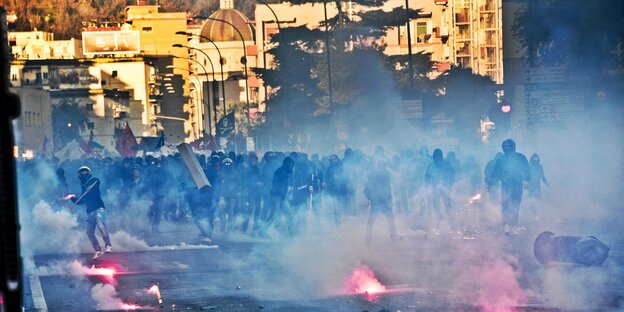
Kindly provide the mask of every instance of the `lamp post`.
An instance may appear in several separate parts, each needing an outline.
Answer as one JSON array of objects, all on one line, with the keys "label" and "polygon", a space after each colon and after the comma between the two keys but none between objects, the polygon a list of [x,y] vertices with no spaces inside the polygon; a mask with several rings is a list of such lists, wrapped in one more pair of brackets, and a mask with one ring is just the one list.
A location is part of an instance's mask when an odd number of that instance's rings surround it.
[{"label": "lamp post", "polygon": [[[201,79],[193,72],[187,69],[179,67],[176,67],[172,65],[167,65],[166,68],[169,69],[175,69],[184,71],[189,72],[189,74],[193,76],[197,81],[200,86],[201,84]],[[203,96],[200,92],[200,96],[199,99],[201,103],[204,103]],[[190,80],[189,83],[193,84]],[[176,93],[174,92],[167,92],[170,93]],[[180,57],[178,57],[184,59],[186,58]]]},{"label": "lamp post", "polygon": [[[210,57],[203,50],[193,47],[180,44],[174,44],[173,47],[180,48],[186,48],[197,51],[201,52],[208,60],[211,66],[212,71],[213,83],[213,89],[212,91],[213,95],[213,99],[214,123],[216,127],[217,121],[217,116],[218,92],[218,86],[216,91],[214,87],[216,84],[215,70],[214,65]],[[224,114],[225,116],[225,92],[223,88],[224,83],[223,80],[223,70],[221,65],[221,81],[223,96],[223,100]],[[221,60],[220,59],[220,64],[222,65]],[[210,132],[212,127],[210,125]],[[220,52],[219,55],[220,57]]]},{"label": "lamp post", "polygon": [[407,26],[407,30],[408,52],[408,65],[409,83],[410,89],[413,89],[413,72],[412,53],[412,49],[411,32],[410,25],[409,4],[409,0],[405,0],[405,11],[407,23],[406,28]]},{"label": "lamp post", "polygon": [[[183,57],[174,56],[174,58],[186,59],[192,61],[196,62],[204,71],[205,76],[207,77],[208,73],[206,69],[203,65],[202,63],[195,59]],[[209,134],[212,134],[211,115],[210,111],[210,107],[208,105],[208,111],[207,109],[208,115],[208,122]],[[204,95],[203,97],[203,84],[200,80],[199,83],[200,88],[201,86],[202,102],[202,108],[206,108],[206,99]],[[213,81],[214,79],[214,66],[213,69],[213,73],[212,71],[213,77]],[[212,66],[212,62],[210,61],[211,66]],[[214,93],[213,96],[214,98]]]},{"label": "lamp post", "polygon": [[325,32],[326,57],[327,61],[328,73],[328,86],[329,98],[328,111],[331,111],[331,107],[333,104],[333,91],[332,86],[331,63],[330,50],[329,39],[328,26],[327,7],[327,0],[323,0],[324,10]]},{"label": "lamp post", "polygon": [[229,22],[225,20],[209,17],[207,19],[215,21],[222,22],[232,27],[236,31],[240,38],[243,46],[243,52],[244,56],[241,60],[244,66],[245,80],[245,90],[247,106],[247,114],[248,126],[251,127],[250,114],[249,94],[248,77],[247,58],[245,42],[241,32],[236,26]]},{"label": "lamp post", "polygon": [[[224,72],[223,70],[224,60],[221,54],[220,50],[214,41],[207,37],[201,35],[190,33],[183,31],[179,31],[175,33],[178,35],[184,35],[188,37],[191,36],[195,36],[205,40],[213,44],[219,56],[219,60],[221,76],[221,84],[223,103],[223,116],[227,115],[226,106],[226,96],[224,80]],[[216,108],[215,108],[215,127],[217,123]]]}]

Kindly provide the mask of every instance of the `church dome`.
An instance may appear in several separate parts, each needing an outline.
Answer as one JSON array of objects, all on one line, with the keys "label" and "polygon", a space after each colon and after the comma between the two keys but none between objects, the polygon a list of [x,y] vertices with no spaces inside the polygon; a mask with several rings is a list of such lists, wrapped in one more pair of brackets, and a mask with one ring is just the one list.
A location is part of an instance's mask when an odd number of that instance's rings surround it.
[{"label": "church dome", "polygon": [[[249,20],[244,14],[237,10],[232,8],[221,8],[209,16],[212,18],[226,21],[234,25],[240,32],[245,42],[246,41],[253,41],[253,30],[249,22]],[[209,38],[213,41],[241,41],[240,37],[234,28],[226,23],[219,21],[207,19],[204,24],[201,31],[201,36]],[[204,43],[204,38],[200,40]]]}]

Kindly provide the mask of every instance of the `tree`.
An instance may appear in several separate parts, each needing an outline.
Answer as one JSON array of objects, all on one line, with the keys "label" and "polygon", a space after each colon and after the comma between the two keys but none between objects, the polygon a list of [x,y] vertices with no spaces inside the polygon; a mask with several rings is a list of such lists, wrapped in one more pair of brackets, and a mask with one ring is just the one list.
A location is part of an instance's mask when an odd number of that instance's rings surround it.
[{"label": "tree", "polygon": [[80,106],[78,102],[74,99],[65,98],[58,105],[54,105],[51,112],[53,135],[55,141],[54,146],[60,149],[73,139],[80,140],[80,133],[84,131],[89,120],[88,115],[84,107]]},{"label": "tree", "polygon": [[[275,93],[267,101],[268,110],[267,125],[271,127],[273,118],[287,118],[286,123],[296,125],[300,129],[332,120],[321,116],[331,114],[351,130],[364,127],[376,133],[383,132],[381,128],[397,118],[397,109],[400,98],[395,87],[396,81],[391,72],[397,70],[388,65],[388,57],[383,54],[384,46],[379,43],[381,38],[392,27],[406,24],[407,20],[404,8],[398,7],[388,12],[380,9],[386,0],[359,0],[354,2],[362,9],[353,16],[349,14],[341,1],[329,1],[338,11],[336,15],[329,17],[326,23],[322,21],[319,29],[309,29],[305,26],[282,29],[278,35],[273,36],[272,41],[276,47],[268,52],[274,56],[274,69],[256,71]],[[294,5],[310,4],[323,5],[323,0],[293,0],[288,2]],[[416,18],[419,10],[409,10],[410,18]],[[426,73],[431,70],[431,63],[427,60]],[[327,50],[331,55],[331,64],[327,63]],[[333,128],[328,124],[321,128],[327,130]],[[331,102],[329,72],[331,67]],[[429,56],[422,55],[423,60]]]},{"label": "tree", "polygon": [[565,63],[584,74],[596,75],[602,73],[614,56],[612,52],[624,39],[624,2],[619,0],[576,1],[556,0],[545,0],[543,1],[530,1],[517,13],[512,27],[513,35],[527,51],[529,60],[532,65],[544,64],[555,65]]},{"label": "tree", "polygon": [[471,137],[476,138],[476,132],[478,128],[481,117],[488,114],[497,101],[496,91],[498,87],[490,77],[474,74],[470,68],[463,68],[456,66],[452,66],[450,70],[436,79],[442,88],[442,92],[444,96],[440,98],[440,104],[439,111],[443,112],[453,119],[453,126],[454,134],[461,138],[465,138],[467,134],[475,134]]}]

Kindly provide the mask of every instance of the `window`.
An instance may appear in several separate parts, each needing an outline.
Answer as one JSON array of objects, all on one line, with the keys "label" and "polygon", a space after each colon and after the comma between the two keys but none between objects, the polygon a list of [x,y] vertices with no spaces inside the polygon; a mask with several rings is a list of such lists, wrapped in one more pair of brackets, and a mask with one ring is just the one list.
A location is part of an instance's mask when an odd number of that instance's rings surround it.
[{"label": "window", "polygon": [[89,130],[93,130],[94,128],[94,122],[89,122],[87,123],[87,127]]},{"label": "window", "polygon": [[17,76],[14,72],[11,77],[12,82],[13,81],[17,81]]},{"label": "window", "polygon": [[47,81],[48,77],[48,72],[44,72],[43,75],[43,79],[46,79]]},{"label": "window", "polygon": [[113,78],[118,76],[118,71],[117,70],[113,70],[112,73],[112,75],[111,75]]},{"label": "window", "polygon": [[416,34],[417,42],[419,43],[421,43],[425,42],[425,36],[427,33],[427,22],[416,22]]}]

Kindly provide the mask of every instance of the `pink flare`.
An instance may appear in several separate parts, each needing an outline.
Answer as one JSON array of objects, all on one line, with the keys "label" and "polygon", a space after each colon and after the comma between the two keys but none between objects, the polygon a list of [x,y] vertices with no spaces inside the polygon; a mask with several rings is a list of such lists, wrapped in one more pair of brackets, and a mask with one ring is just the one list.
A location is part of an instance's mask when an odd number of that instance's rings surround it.
[{"label": "pink flare", "polygon": [[133,304],[122,303],[121,308],[123,310],[127,310],[125,311],[132,310],[136,310],[141,309],[141,306]]},{"label": "pink flare", "polygon": [[522,288],[518,282],[518,278],[519,272],[510,264],[506,261],[501,259],[496,259],[481,271],[478,280],[480,291],[478,302],[482,312],[513,312],[517,311],[515,307],[526,302],[526,296]]},{"label": "pink flare", "polygon": [[114,280],[115,271],[114,269],[106,268],[97,268],[94,266],[89,267],[91,268],[85,268],[84,271],[85,274],[91,276],[101,276],[110,281]]},{"label": "pink flare", "polygon": [[379,282],[374,273],[368,266],[364,265],[355,269],[351,274],[347,282],[347,289],[349,293],[365,294],[370,295],[375,294],[382,293],[386,291],[386,287]]}]

